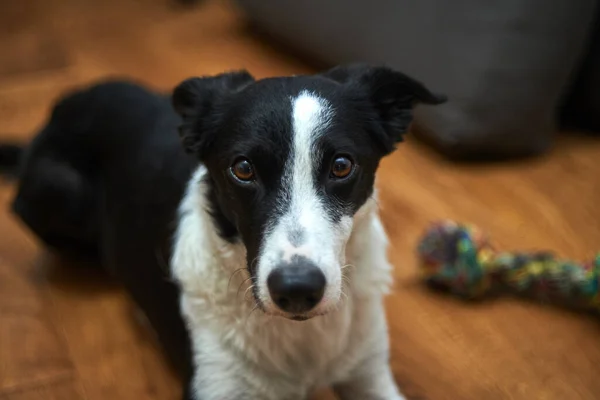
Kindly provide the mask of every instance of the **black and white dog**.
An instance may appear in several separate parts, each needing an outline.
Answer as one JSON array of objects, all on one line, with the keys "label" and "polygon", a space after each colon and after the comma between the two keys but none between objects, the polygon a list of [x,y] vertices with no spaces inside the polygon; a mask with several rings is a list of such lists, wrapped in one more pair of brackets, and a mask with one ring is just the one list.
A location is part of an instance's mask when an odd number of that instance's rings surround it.
[{"label": "black and white dog", "polygon": [[[434,94],[414,79],[386,67],[353,65],[334,68],[321,74],[256,80],[245,70],[185,80],[168,97],[127,82],[104,82],[66,95],[55,106],[49,121],[21,155],[18,168],[19,186],[12,210],[50,249],[99,262],[121,281],[149,320],[166,352],[186,379],[185,399],[202,400],[264,399],[281,400],[305,399],[317,387],[332,386],[341,399],[402,399],[389,367],[388,332],[382,300],[391,280],[391,268],[386,256],[387,239],[376,207],[374,181],[380,159],[393,151],[411,122],[412,108],[416,103],[441,104],[446,98]],[[169,272],[160,261],[163,257],[170,260]]]}]

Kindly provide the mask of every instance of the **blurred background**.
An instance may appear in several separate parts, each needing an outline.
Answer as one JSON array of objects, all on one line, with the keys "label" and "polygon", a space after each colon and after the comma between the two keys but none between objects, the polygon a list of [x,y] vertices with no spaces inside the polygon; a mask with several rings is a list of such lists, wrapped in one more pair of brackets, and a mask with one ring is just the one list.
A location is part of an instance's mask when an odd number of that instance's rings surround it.
[{"label": "blurred background", "polygon": [[[451,101],[440,107],[418,107],[409,140],[382,164],[379,179],[383,219],[393,244],[390,253],[398,283],[387,302],[395,377],[411,399],[486,400],[504,399],[589,400],[600,399],[600,327],[597,319],[544,305],[505,298],[478,304],[463,303],[425,289],[418,276],[415,246],[428,222],[444,217],[480,225],[506,249],[546,249],[580,261],[600,250],[600,7],[597,0],[501,0],[485,2],[470,0],[186,0],[6,0],[0,2],[0,141],[26,142],[42,126],[55,99],[67,90],[108,77],[126,77],[166,92],[187,77],[246,67],[255,77],[309,73],[343,62],[359,61],[389,65],[423,81],[430,89],[447,94]],[[8,211],[15,184],[3,179],[0,188],[0,400],[61,399],[92,400],[179,399],[177,379],[167,367],[149,332],[136,320],[129,300],[117,285],[97,271],[72,269],[48,255]],[[332,398],[326,391],[317,399]]]}]

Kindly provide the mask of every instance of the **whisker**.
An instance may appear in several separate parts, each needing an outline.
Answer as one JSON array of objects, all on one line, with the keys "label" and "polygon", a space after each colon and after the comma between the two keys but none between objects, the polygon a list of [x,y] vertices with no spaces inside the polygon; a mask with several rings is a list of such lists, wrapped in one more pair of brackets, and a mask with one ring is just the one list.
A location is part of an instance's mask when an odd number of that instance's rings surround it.
[{"label": "whisker", "polygon": [[257,256],[251,261],[250,266],[250,270],[251,272],[254,268],[255,264],[258,260],[258,256]]},{"label": "whisker", "polygon": [[245,324],[247,324],[250,318],[257,309],[259,309],[259,304],[257,303],[256,302],[254,306],[248,315],[247,316],[245,322]]},{"label": "whisker", "polygon": [[248,300],[247,296],[248,292],[254,288],[256,286],[253,284],[249,286],[244,293],[243,301],[244,300]]},{"label": "whisker", "polygon": [[340,303],[344,304],[348,301],[350,296],[348,294],[346,291],[342,291],[340,294]]},{"label": "whisker", "polygon": [[247,268],[243,267],[235,270],[230,276],[229,281],[228,279],[227,291],[229,291],[231,282],[234,276],[241,271],[242,271]]},{"label": "whisker", "polygon": [[242,288],[242,286],[248,282],[249,281],[253,279],[252,277],[248,277],[240,283],[236,292],[236,299],[240,298],[239,297],[239,293]]},{"label": "whisker", "polygon": [[351,264],[346,264],[342,266],[341,269],[342,271],[348,268],[356,268],[355,265]]},{"label": "whisker", "polygon": [[347,299],[349,298],[347,293],[343,290],[340,293],[340,297],[342,297],[342,302],[349,300]]},{"label": "whisker", "polygon": [[343,273],[341,275],[342,285],[342,289],[344,286],[349,287],[351,286],[351,282],[350,277]]}]

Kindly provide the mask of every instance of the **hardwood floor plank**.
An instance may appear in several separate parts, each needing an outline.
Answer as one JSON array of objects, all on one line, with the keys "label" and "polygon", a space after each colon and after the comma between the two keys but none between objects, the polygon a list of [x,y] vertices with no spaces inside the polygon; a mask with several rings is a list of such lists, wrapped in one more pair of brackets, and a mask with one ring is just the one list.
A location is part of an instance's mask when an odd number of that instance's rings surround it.
[{"label": "hardwood floor plank", "polygon": [[86,398],[82,388],[77,381],[68,380],[50,384],[43,384],[37,387],[22,390],[4,394],[0,393],[0,400],[85,400]]},{"label": "hardwood floor plank", "polygon": [[0,66],[0,81],[5,80],[14,75],[31,73],[42,71],[60,70],[68,67],[69,63],[69,56],[61,41],[54,35],[34,29],[24,29],[19,32],[4,36],[0,36],[0,41],[5,41],[8,43],[0,43],[0,48],[11,48],[11,57],[4,59]]},{"label": "hardwood floor plank", "polygon": [[[29,270],[20,265],[8,263],[4,257],[0,256],[0,393],[5,390],[12,390],[42,380],[53,379],[70,375],[75,371],[62,338],[53,323],[46,313],[45,302],[42,294],[38,291],[29,274]],[[6,225],[0,224],[6,233]]]}]

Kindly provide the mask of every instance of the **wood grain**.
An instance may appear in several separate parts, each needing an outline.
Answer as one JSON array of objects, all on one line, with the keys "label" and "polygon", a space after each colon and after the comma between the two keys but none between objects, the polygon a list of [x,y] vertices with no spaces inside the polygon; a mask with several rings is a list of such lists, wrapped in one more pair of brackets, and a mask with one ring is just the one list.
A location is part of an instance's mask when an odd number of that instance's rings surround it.
[{"label": "wood grain", "polygon": [[[389,254],[396,268],[397,285],[387,302],[395,377],[411,398],[437,400],[532,400],[592,400],[600,398],[600,328],[598,320],[546,306],[506,298],[479,304],[467,304],[426,290],[419,280],[414,248],[428,222],[442,217],[475,223],[490,232],[500,246],[509,249],[550,249],[566,257],[584,259],[600,249],[600,140],[571,133],[559,136],[557,146],[547,155],[535,160],[485,165],[449,163],[411,139],[383,163],[379,179],[382,213],[392,244]],[[165,91],[186,77],[245,67],[257,77],[310,72],[312,68],[249,34],[241,17],[226,2],[214,0],[186,9],[166,0],[108,0],[101,2],[24,0],[17,3],[0,2],[0,89],[0,139],[28,140],[47,117],[52,101],[65,90],[107,76],[128,76]],[[151,400],[178,399],[178,381],[166,366],[151,334],[134,319],[130,300],[115,283],[99,272],[52,258],[7,212],[0,212],[0,400],[58,399],[147,399]],[[6,209],[14,189],[9,181],[0,183],[0,207]],[[39,47],[48,47],[45,57],[34,54]],[[333,399],[327,390],[316,398]]]},{"label": "wood grain", "polygon": [[0,261],[0,390],[7,390],[41,380],[52,380],[62,378],[73,373],[73,367],[61,337],[57,333],[53,324],[45,314],[42,300],[34,285],[28,282],[26,271],[16,271],[17,266]]},{"label": "wood grain", "polygon": [[0,394],[0,400],[84,400],[86,397],[80,385],[74,381],[69,380],[67,381],[49,384],[39,385],[31,389],[25,390],[19,390],[2,394]]}]

